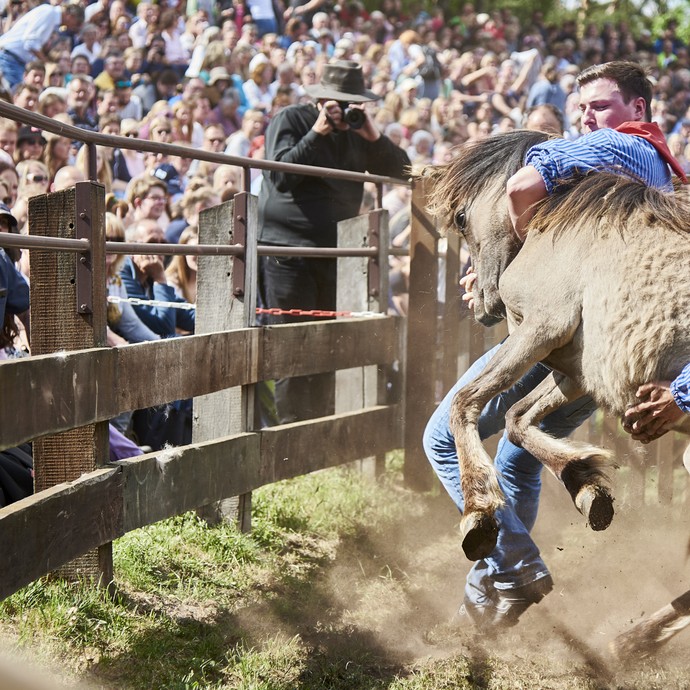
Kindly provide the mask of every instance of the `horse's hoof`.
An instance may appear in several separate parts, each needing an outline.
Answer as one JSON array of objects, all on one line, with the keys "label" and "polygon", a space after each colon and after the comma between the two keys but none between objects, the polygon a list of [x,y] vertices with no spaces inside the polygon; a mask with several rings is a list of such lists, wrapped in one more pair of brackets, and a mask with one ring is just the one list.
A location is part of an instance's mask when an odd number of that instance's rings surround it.
[{"label": "horse's hoof", "polygon": [[498,533],[498,524],[493,516],[480,513],[471,513],[464,518],[461,524],[461,529],[463,536],[462,547],[464,552],[468,559],[475,561],[482,559],[490,555],[496,546]]},{"label": "horse's hoof", "polygon": [[587,520],[588,525],[595,531],[605,530],[611,524],[614,513],[613,502],[614,500],[607,488],[601,486],[588,484],[582,487],[575,498],[575,505],[581,513]]}]

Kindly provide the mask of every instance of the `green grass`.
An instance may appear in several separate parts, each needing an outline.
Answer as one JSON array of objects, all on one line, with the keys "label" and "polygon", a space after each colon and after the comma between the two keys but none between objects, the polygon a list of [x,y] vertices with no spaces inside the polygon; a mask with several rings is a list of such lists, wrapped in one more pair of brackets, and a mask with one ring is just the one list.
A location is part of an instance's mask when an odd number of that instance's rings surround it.
[{"label": "green grass", "polygon": [[[244,535],[229,523],[212,528],[191,512],[127,534],[114,544],[115,596],[87,584],[45,579],[35,582],[0,604],[1,627],[20,648],[31,644],[45,662],[56,657],[71,659],[71,671],[78,676],[86,671],[117,688],[293,688],[303,673],[309,676],[319,672],[307,667],[308,650],[297,635],[287,639],[278,638],[252,643],[235,619],[236,612],[264,598],[285,618],[311,593],[310,576],[331,558],[337,540],[354,538],[375,522],[381,525],[399,516],[402,508],[393,486],[396,470],[380,485],[363,478],[357,470],[335,469],[266,487],[253,493],[252,532]],[[351,673],[341,669],[335,674]]]},{"label": "green grass", "polygon": [[[559,576],[559,596],[550,597],[553,607],[537,628],[522,624],[498,641],[484,640],[449,616],[460,597],[467,564],[460,554],[456,530],[458,515],[444,494],[417,494],[402,487],[400,455],[388,457],[386,475],[376,483],[353,468],[332,469],[266,487],[253,493],[252,533],[242,534],[230,523],[211,528],[191,512],[127,534],[114,544],[115,585],[111,593],[87,584],[45,579],[33,583],[0,604],[0,630],[10,647],[47,667],[96,688],[126,690],[514,690],[518,688],[564,690],[687,688],[690,676],[668,664],[633,665],[622,673],[599,664],[603,646],[588,625],[574,646],[569,639],[577,625],[567,617],[587,605],[586,597],[603,589],[583,576],[612,561],[596,578],[606,591],[631,554],[618,561],[604,542],[599,552],[590,533],[566,520],[572,531],[557,535],[558,550],[548,555]],[[563,632],[553,624],[566,602]],[[588,550],[592,562],[582,562]]]}]

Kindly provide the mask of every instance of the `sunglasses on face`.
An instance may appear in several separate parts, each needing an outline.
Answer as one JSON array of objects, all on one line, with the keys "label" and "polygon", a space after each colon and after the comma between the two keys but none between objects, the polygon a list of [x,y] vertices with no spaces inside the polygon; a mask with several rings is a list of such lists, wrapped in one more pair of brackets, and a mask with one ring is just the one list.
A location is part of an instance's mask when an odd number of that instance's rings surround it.
[{"label": "sunglasses on face", "polygon": [[40,174],[29,174],[31,175],[27,175],[27,179],[29,182],[38,183],[48,182],[48,177]]}]

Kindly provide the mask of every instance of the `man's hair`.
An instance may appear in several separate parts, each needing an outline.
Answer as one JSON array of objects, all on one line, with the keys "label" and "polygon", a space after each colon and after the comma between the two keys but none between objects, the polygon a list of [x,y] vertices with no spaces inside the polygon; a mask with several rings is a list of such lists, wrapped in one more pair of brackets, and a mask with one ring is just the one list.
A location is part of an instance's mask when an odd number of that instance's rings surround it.
[{"label": "man's hair", "polygon": [[83,7],[79,3],[75,2],[66,2],[62,7],[63,12],[67,15],[72,16],[83,22],[85,17],[85,12]]},{"label": "man's hair", "polygon": [[641,65],[627,61],[613,61],[601,64],[592,65],[581,72],[576,80],[579,87],[599,79],[608,79],[616,83],[623,97],[627,103],[636,98],[641,97],[645,99],[645,121],[651,121],[651,105],[653,88],[645,70]]},{"label": "man's hair", "polygon": [[45,73],[46,71],[46,67],[44,63],[39,61],[34,60],[27,63],[24,70],[24,73],[27,74],[33,70]]}]

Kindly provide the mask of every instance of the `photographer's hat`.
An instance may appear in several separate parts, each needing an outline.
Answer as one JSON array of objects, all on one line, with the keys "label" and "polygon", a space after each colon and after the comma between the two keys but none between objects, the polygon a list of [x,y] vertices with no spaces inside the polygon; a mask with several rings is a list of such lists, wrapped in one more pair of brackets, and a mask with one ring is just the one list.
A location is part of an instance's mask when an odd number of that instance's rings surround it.
[{"label": "photographer's hat", "polygon": [[325,65],[319,83],[303,87],[308,95],[316,99],[330,99],[352,103],[361,103],[379,99],[378,95],[364,88],[364,80],[361,67],[357,62],[343,60],[339,60]]}]

